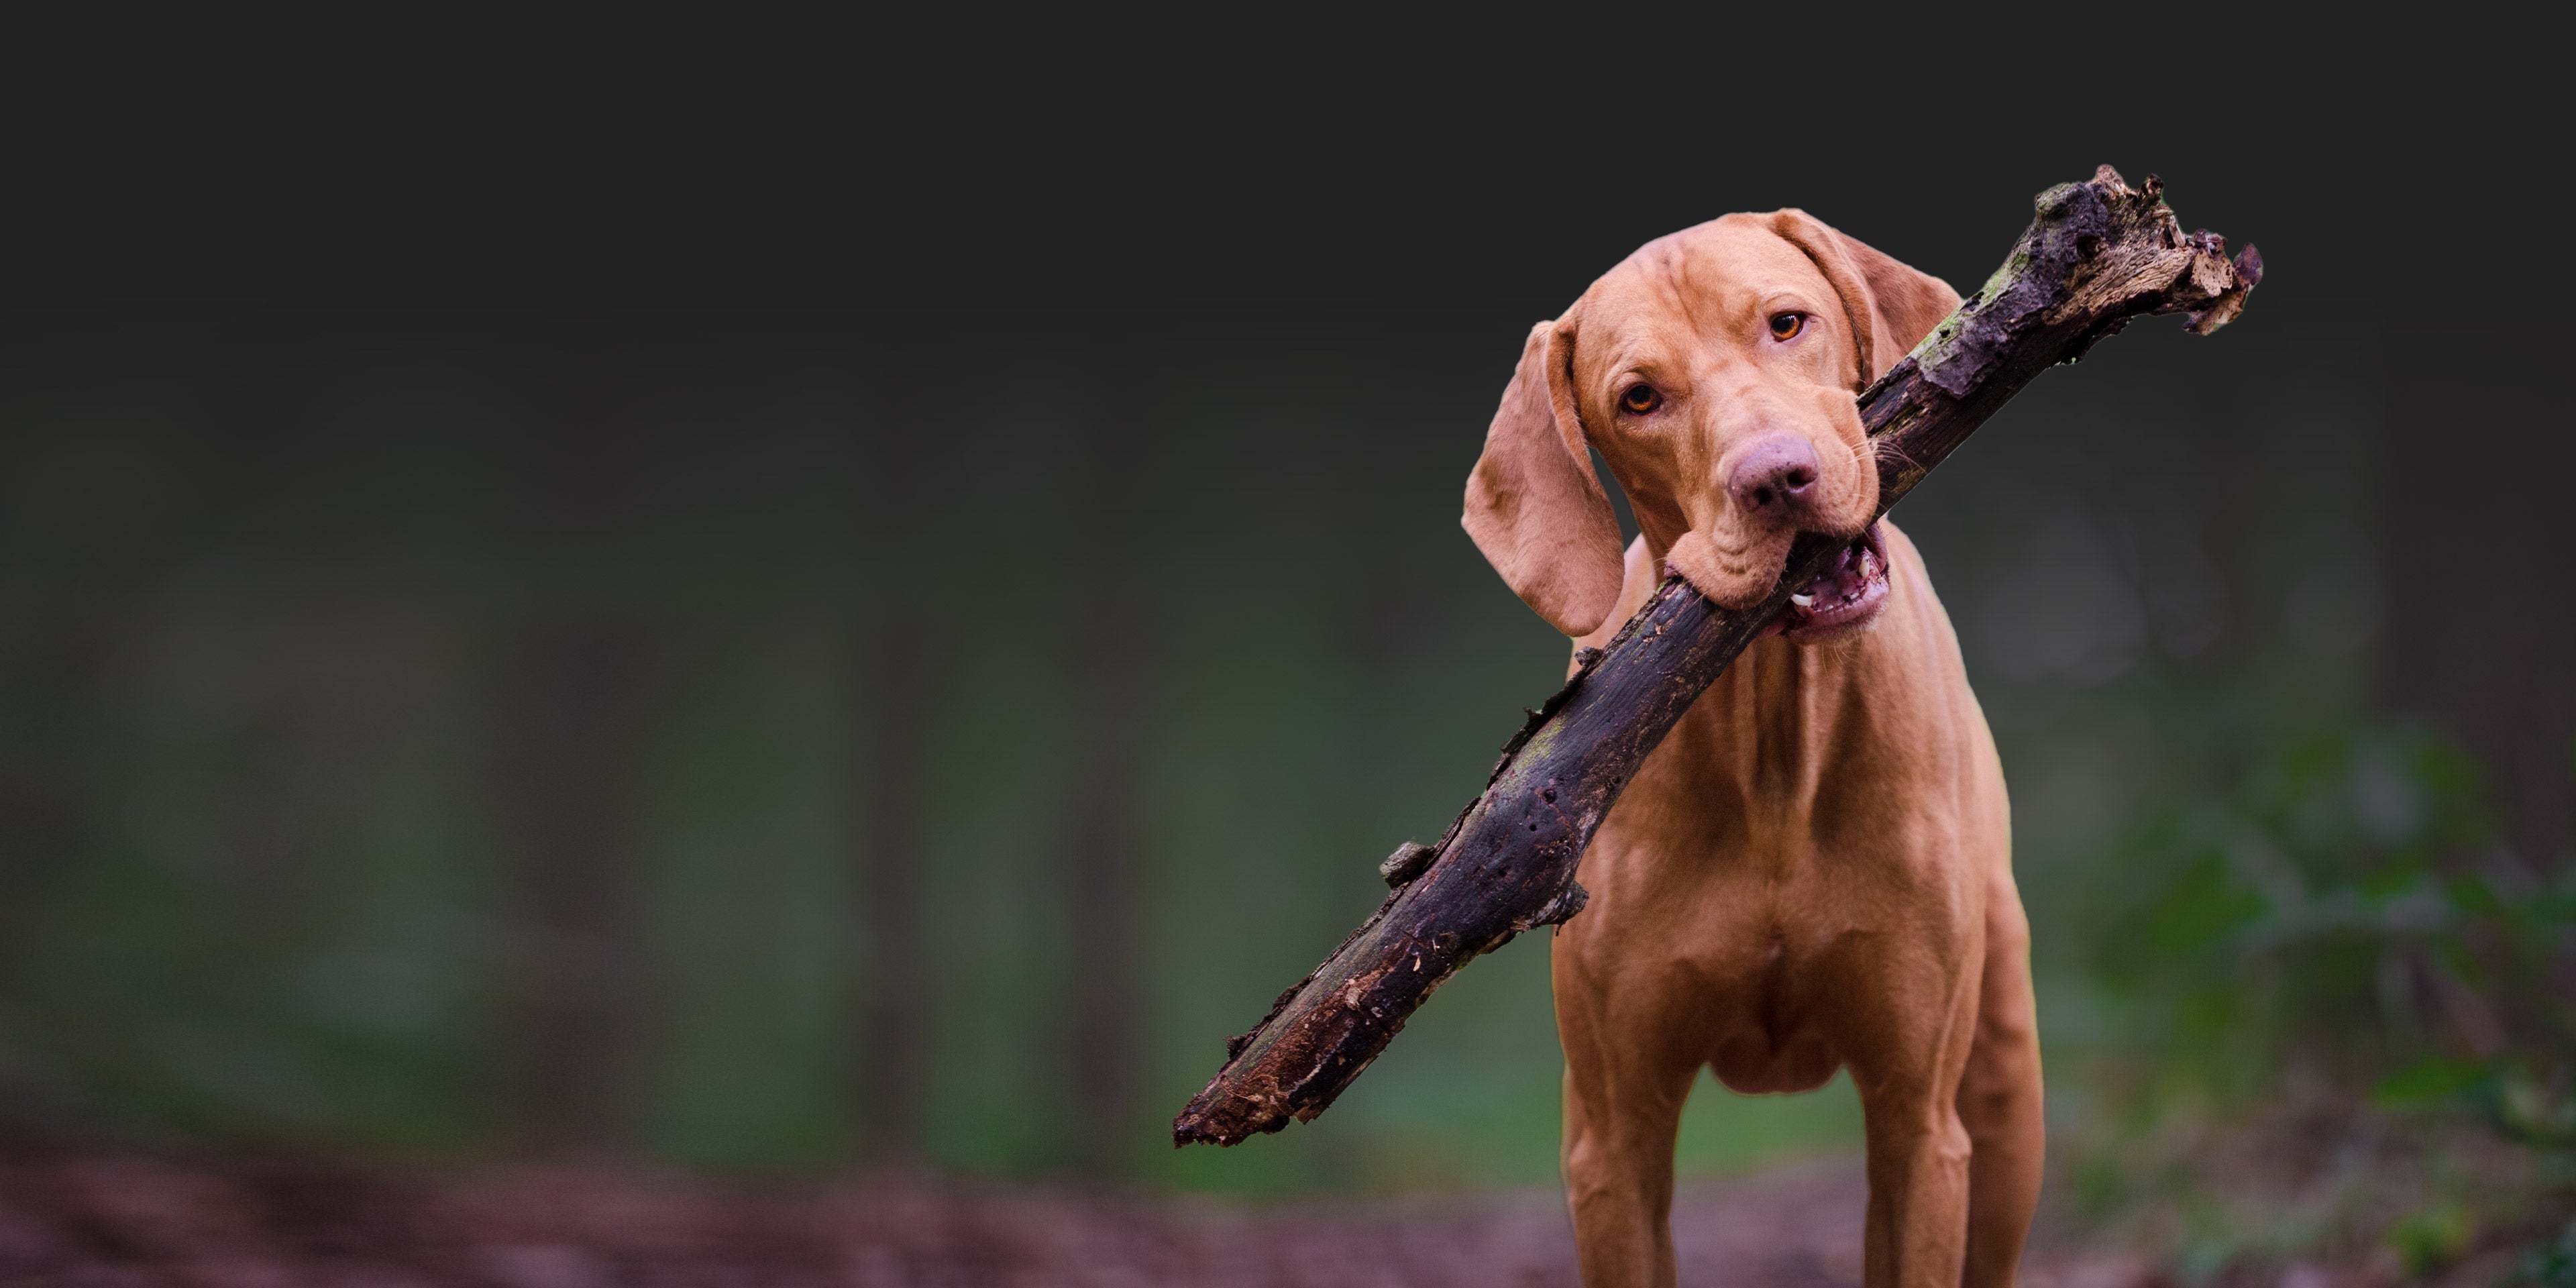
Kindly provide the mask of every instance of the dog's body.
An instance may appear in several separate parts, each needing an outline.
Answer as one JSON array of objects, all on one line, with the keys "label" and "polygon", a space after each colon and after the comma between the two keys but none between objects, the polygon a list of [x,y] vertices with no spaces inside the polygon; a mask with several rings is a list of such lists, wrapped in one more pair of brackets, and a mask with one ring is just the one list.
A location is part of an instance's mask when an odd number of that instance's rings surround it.
[{"label": "dog's body", "polygon": [[[1592,900],[1554,939],[1553,978],[1566,1073],[1563,1167],[1587,1286],[1673,1284],[1668,1219],[1677,1117],[1701,1066],[1741,1093],[1811,1090],[1848,1067],[1864,1103],[1870,1191],[1865,1257],[1868,1288],[2001,1288],[2010,1284],[2037,1193],[2041,1161],[2040,1081],[2024,917],[2009,868],[2009,819],[2000,767],[1950,627],[1912,545],[1890,525],[1871,526],[1877,480],[1852,397],[1957,304],[1950,289],[1794,211],[1722,219],[1651,243],[1596,283],[1563,318],[1535,327],[1469,487],[1466,526],[1517,593],[1580,644],[1603,644],[1671,566],[1718,602],[1741,606],[1766,594],[1801,529],[1853,539],[1845,558],[1723,675],[1646,761],[1583,856],[1579,876]],[[1598,448],[1634,504],[1642,533],[1623,556],[1586,448]]]}]

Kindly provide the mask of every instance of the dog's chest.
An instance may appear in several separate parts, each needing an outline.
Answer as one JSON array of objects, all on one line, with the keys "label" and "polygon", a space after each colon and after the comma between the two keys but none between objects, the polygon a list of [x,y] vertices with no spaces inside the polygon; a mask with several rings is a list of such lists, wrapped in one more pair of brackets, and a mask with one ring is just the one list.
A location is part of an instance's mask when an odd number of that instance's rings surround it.
[{"label": "dog's chest", "polygon": [[1645,764],[1599,833],[1580,873],[1593,902],[1566,930],[1588,942],[1581,971],[1610,971],[1619,989],[1673,1008],[1667,1021],[1687,1027],[1721,1081],[1742,1092],[1786,1091],[1820,1085],[1842,1061],[1830,1039],[1840,999],[1874,987],[1871,945],[1950,935],[1972,873],[1964,856],[1921,825],[1942,810],[1891,808],[1889,803],[1936,803],[1955,794],[1941,779],[1952,754],[1919,736],[1924,720],[1901,704],[1868,705],[1867,686],[1782,646],[1785,656],[1752,654],[1757,670],[1697,703]]}]

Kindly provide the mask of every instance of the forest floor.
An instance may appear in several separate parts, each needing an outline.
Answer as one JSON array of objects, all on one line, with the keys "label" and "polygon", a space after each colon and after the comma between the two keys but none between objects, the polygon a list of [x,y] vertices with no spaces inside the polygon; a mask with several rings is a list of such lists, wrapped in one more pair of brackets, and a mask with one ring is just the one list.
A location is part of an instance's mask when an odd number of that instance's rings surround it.
[{"label": "forest floor", "polygon": [[[1262,1205],[984,1186],[886,1174],[828,1183],[742,1185],[612,1167],[535,1167],[413,1174],[260,1164],[197,1165],[129,1158],[67,1157],[0,1161],[0,1285],[94,1288],[433,1288],[927,1288],[1058,1285],[1320,1288],[1575,1285],[1569,1225],[1554,1191]],[[1856,1161],[1832,1160],[1682,1189],[1673,1218],[1683,1283],[1741,1288],[1845,1288],[1859,1283],[1864,1184]],[[2026,1288],[2153,1288],[2167,1279],[2136,1258],[2042,1234],[2024,1265]],[[2366,1268],[2293,1267],[2281,1288],[2345,1288],[2387,1278]]]}]

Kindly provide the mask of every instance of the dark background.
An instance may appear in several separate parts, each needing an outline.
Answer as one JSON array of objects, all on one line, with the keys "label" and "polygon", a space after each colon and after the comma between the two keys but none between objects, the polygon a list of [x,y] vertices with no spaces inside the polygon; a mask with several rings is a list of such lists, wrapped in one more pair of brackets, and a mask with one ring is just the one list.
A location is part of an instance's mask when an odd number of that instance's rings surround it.
[{"label": "dark background", "polygon": [[[1497,32],[1515,61],[1480,62],[1441,33],[1254,34],[1186,56],[1077,57],[1072,32],[175,29],[81,38],[77,73],[19,92],[0,308],[0,1129],[28,1148],[133,1148],[440,1163],[573,1155],[768,1173],[899,1162],[970,1174],[1247,1192],[1468,1187],[1552,1178],[1557,1072],[1538,943],[1469,971],[1325,1120],[1235,1151],[1172,1153],[1161,1126],[1266,1003],[1375,902],[1377,857],[1443,826],[1564,656],[1458,531],[1458,495],[1523,334],[1641,241],[1723,212],[1795,205],[1968,291],[2000,260],[2041,189],[2108,164],[2161,177],[2184,221],[2261,245],[2269,272],[2243,321],[2207,341],[2151,320],[2023,395],[1896,517],[1924,548],[2004,751],[2051,1047],[2053,1123],[2109,1163],[2174,1115],[2249,1131],[2280,1104],[2388,1102],[2387,1080],[2567,1095],[2566,901],[2576,709],[2558,498],[2573,461],[2556,366],[2568,340],[2555,117],[2505,62],[2427,47],[2365,61],[2183,20],[2119,42],[2029,21],[1950,64],[1890,36],[1854,62],[1795,37],[1601,30]],[[1844,1086],[1800,1101],[1697,1097],[1682,1154],[1701,1173],[1851,1144],[1857,1113]],[[2541,965],[2403,913],[2409,892],[2474,882],[2529,918]],[[2317,963],[2279,948],[2339,916]]]}]

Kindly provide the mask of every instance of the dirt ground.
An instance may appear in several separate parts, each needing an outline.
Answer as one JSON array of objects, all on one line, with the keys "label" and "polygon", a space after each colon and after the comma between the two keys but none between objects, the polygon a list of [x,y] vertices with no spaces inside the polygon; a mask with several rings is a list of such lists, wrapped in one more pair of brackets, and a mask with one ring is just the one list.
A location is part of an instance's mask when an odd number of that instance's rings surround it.
[{"label": "dirt ground", "polygon": [[[95,1288],[424,1288],[456,1284],[489,1288],[932,1288],[1035,1285],[1314,1288],[1575,1285],[1570,1232],[1554,1192],[1263,1206],[991,1188],[884,1175],[831,1184],[740,1186],[624,1169],[555,1167],[409,1175],[261,1165],[192,1166],[161,1161],[81,1157],[0,1162],[0,1285]],[[1855,1163],[1837,1160],[1685,1189],[1674,1212],[1683,1283],[1747,1288],[1823,1288],[1858,1284],[1863,1182]],[[2139,1288],[2154,1279],[2134,1260],[2035,1246],[2023,1279],[2030,1288]]]}]

